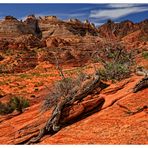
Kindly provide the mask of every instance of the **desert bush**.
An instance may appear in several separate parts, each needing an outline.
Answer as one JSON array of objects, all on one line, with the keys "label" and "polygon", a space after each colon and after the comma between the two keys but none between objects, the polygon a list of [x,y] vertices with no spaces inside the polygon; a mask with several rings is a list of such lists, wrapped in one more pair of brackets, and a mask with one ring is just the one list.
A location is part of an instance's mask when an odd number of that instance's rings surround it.
[{"label": "desert bush", "polygon": [[10,104],[8,103],[4,103],[0,102],[0,115],[3,115],[8,114],[13,112],[13,110]]},{"label": "desert bush", "polygon": [[148,51],[143,51],[142,53],[142,57],[145,59],[148,59]]},{"label": "desert bush", "polygon": [[148,41],[148,36],[142,36],[141,35],[140,40],[145,42]]},{"label": "desert bush", "polygon": [[66,94],[69,94],[70,90],[73,88],[74,84],[73,79],[71,78],[67,78],[60,80],[55,83],[54,87],[55,91],[59,92],[59,95],[64,97],[68,95]]},{"label": "desert bush", "polygon": [[8,63],[6,64],[1,64],[0,67],[0,73],[9,73],[13,71],[13,68],[12,64]]},{"label": "desert bush", "polygon": [[79,73],[77,77],[75,78],[65,78],[55,82],[53,85],[53,86],[45,100],[42,106],[41,110],[44,111],[45,111],[53,106],[57,104],[57,102],[61,99],[65,99],[68,95],[72,96],[75,95],[76,92],[73,91],[74,86],[75,88],[78,87],[79,89],[80,84],[89,76],[84,73]]},{"label": "desert bush", "polygon": [[112,81],[116,80],[120,80],[124,78],[126,78],[130,75],[130,71],[131,72],[129,67],[125,64],[116,63],[112,62],[109,62],[108,64],[107,62],[104,69],[99,69],[98,71],[100,75],[101,79],[106,80],[114,80]]},{"label": "desert bush", "polygon": [[95,59],[98,59],[99,62],[101,62],[104,68],[100,69],[98,69],[98,73],[100,74],[101,79],[106,80],[120,80],[129,77],[131,72],[131,67],[134,63],[134,57],[135,53],[132,51],[130,52],[125,49],[124,46],[123,46],[119,44],[107,44],[109,45],[105,45],[103,49],[98,52],[95,53]]},{"label": "desert bush", "polygon": [[19,96],[15,96],[11,98],[9,102],[9,103],[12,107],[13,109],[18,111],[21,112],[22,112],[23,109],[28,107],[29,105],[28,99],[27,101],[25,98]]},{"label": "desert bush", "polygon": [[77,73],[77,75],[75,81],[75,85],[79,85],[89,77],[89,75],[83,72],[83,69],[79,69]]},{"label": "desert bush", "polygon": [[59,100],[59,99],[63,97],[63,98],[66,97],[67,94],[71,92],[70,91],[74,86],[73,79],[69,78],[66,78],[55,82],[53,85],[53,86],[48,95],[47,98],[46,98],[44,103],[42,107],[42,110],[45,110],[55,105]]},{"label": "desert bush", "polygon": [[11,98],[10,99],[7,103],[4,103],[0,102],[0,114],[2,114],[2,115],[11,113],[15,110],[20,111],[18,112],[22,113],[23,109],[28,107],[29,105],[29,104],[28,100],[27,100],[22,97],[18,96],[14,96]]},{"label": "desert bush", "polygon": [[14,54],[14,53],[13,49],[5,49],[7,50],[3,50],[5,51],[5,55],[10,56]]}]

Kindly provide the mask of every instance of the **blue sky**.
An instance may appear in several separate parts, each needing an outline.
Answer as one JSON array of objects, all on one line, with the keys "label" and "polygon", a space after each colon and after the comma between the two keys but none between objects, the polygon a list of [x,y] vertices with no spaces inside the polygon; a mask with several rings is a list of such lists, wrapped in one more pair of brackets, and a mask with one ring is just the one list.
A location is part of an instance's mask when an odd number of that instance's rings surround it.
[{"label": "blue sky", "polygon": [[71,18],[77,18],[83,21],[87,19],[96,24],[96,25],[100,25],[105,22],[106,22],[107,19],[111,19],[116,22],[119,22],[125,20],[130,20],[134,22],[138,22],[148,18],[148,4],[131,4],[133,3],[127,4],[100,4],[51,4],[47,4],[43,3],[45,4],[0,4],[0,19],[7,15],[12,15],[19,19],[23,19],[26,15],[34,14],[38,16],[51,15],[55,15],[64,20]]}]

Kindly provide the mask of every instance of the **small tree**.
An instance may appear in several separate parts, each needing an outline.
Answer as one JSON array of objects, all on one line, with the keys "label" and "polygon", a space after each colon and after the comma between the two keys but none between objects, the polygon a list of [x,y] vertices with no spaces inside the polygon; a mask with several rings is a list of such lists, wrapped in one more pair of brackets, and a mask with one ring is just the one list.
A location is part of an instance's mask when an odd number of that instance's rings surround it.
[{"label": "small tree", "polygon": [[125,78],[129,76],[131,72],[131,68],[129,68],[133,65],[134,61],[134,53],[132,51],[130,52],[127,51],[123,45],[118,43],[112,43],[105,44],[103,48],[101,50],[97,51],[94,52],[96,53],[93,53],[92,59],[98,62],[101,62],[104,68],[100,69],[97,70],[100,75],[101,78],[105,80],[120,80]]}]

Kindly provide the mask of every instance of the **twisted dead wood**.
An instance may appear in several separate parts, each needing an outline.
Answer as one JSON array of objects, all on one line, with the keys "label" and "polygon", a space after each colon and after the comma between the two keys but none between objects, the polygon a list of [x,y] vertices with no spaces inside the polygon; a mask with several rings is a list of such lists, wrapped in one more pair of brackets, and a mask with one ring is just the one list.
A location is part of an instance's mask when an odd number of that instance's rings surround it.
[{"label": "twisted dead wood", "polygon": [[147,75],[139,81],[135,86],[133,89],[134,94],[135,93],[143,89],[148,87],[148,76]]},{"label": "twisted dead wood", "polygon": [[[47,122],[45,126],[41,129],[37,137],[35,137],[29,140],[26,144],[29,144],[38,142],[45,134],[50,133],[48,134],[59,131],[61,127],[61,118],[63,109],[67,106],[70,106],[75,103],[73,102],[80,101],[84,98],[95,89],[100,86],[102,82],[101,82],[98,74],[95,74],[92,79],[91,79],[89,84],[83,87],[79,90],[77,92],[72,98],[71,95],[67,95],[67,97],[66,98],[62,98],[60,99],[61,101],[56,105],[50,118]],[[101,101],[101,102],[105,100],[104,99],[102,100]]]}]

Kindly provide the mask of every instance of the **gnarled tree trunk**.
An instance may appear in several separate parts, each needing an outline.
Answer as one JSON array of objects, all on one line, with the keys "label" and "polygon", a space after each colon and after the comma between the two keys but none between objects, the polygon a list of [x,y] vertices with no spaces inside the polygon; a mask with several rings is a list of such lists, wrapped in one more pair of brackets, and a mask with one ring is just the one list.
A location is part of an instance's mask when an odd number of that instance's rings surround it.
[{"label": "gnarled tree trunk", "polygon": [[[61,98],[60,100],[55,107],[52,114],[50,118],[47,122],[45,126],[40,131],[37,137],[31,139],[26,143],[28,144],[35,143],[39,141],[45,134],[50,133],[48,134],[59,131],[61,127],[61,125],[63,118],[63,111],[67,106],[70,109],[73,104],[77,101],[81,101],[89,94],[93,92],[97,87],[105,85],[100,79],[98,74],[95,74],[88,84],[84,87],[80,88],[77,92],[73,97],[69,94],[68,94],[66,98]],[[105,103],[104,102],[104,98],[99,98],[101,99],[97,101],[99,102],[95,102],[94,106],[90,108],[85,110],[82,107],[82,112],[86,112],[91,110],[97,106],[99,104]]]}]

